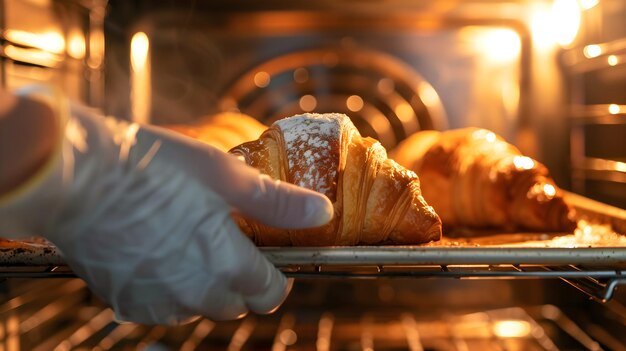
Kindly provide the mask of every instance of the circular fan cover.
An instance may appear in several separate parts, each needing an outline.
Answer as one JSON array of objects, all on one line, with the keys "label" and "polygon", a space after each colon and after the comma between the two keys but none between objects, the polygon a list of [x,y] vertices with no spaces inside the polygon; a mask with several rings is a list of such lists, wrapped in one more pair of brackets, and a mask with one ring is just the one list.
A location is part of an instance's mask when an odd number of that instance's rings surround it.
[{"label": "circular fan cover", "polygon": [[242,75],[225,93],[220,103],[222,110],[236,110],[255,117],[268,125],[277,119],[305,112],[338,112],[348,114],[362,135],[377,138],[388,150],[412,133],[424,129],[443,129],[447,123],[439,97],[433,88],[413,68],[396,58],[382,52],[352,49],[320,49],[296,52],[276,57],[257,66]]}]

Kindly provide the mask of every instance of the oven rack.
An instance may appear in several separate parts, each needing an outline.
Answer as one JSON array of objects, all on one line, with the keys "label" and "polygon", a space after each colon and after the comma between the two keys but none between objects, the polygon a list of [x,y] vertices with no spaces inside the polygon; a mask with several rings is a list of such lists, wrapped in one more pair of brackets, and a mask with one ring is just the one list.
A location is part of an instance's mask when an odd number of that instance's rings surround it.
[{"label": "oven rack", "polygon": [[[291,265],[276,265],[287,277],[298,278],[354,278],[359,279],[392,278],[442,278],[465,279],[560,279],[576,288],[598,302],[606,302],[612,299],[615,290],[620,285],[626,285],[626,265],[615,267],[590,267],[578,265],[495,264],[478,265],[444,264],[362,265]],[[0,266],[0,279],[17,278],[65,278],[76,277],[69,267],[65,265],[51,265],[47,266]]]},{"label": "oven rack", "polygon": [[279,267],[287,277],[302,278],[440,278],[469,279],[561,279],[597,301],[603,303],[609,301],[613,296],[615,289],[620,285],[626,285],[626,266],[618,268],[605,268],[585,267],[573,265],[553,266],[518,264],[503,264],[499,265],[427,265],[389,266],[385,265],[352,267],[348,266],[317,266],[307,267],[295,266]]}]

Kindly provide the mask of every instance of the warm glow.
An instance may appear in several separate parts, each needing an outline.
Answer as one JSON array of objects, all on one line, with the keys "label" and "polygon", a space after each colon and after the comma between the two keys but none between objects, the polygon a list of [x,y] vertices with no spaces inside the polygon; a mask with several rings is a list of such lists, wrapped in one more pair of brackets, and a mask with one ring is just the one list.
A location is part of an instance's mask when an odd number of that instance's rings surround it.
[{"label": "warm glow", "polygon": [[580,5],[583,10],[588,10],[598,5],[599,4],[599,0],[579,0]]},{"label": "warm glow", "polygon": [[534,10],[531,19],[531,29],[534,43],[539,47],[544,48],[557,43],[563,46],[568,46],[572,44],[578,33],[581,20],[581,9],[576,1],[572,0],[555,0],[550,9],[543,7]]},{"label": "warm glow", "polygon": [[314,110],[315,109],[317,105],[317,101],[315,97],[311,95],[305,95],[301,97],[299,101],[299,105],[302,110],[306,112],[310,112]]},{"label": "warm glow", "polygon": [[334,320],[333,316],[329,313],[325,312],[319,320],[316,347],[318,351],[326,351],[330,350],[330,340],[332,332]]},{"label": "warm glow", "polygon": [[508,62],[517,58],[519,54],[521,46],[520,37],[515,31],[508,29],[501,28],[483,31],[477,35],[479,48],[487,58],[495,62]]},{"label": "warm glow", "polygon": [[556,41],[556,36],[553,32],[557,30],[553,28],[552,17],[552,11],[547,7],[543,7],[535,9],[533,12],[530,25],[534,45],[540,48],[547,48],[554,45]]},{"label": "warm glow", "polygon": [[67,51],[70,56],[76,59],[82,59],[85,57],[86,49],[85,39],[81,32],[75,31],[69,35]]},{"label": "warm glow", "polygon": [[388,136],[393,133],[391,125],[388,119],[382,113],[376,112],[377,113],[367,114],[364,117],[367,121],[377,133],[381,142],[385,143],[388,139]]},{"label": "warm glow", "polygon": [[493,333],[497,336],[501,338],[526,337],[530,335],[531,331],[531,326],[528,322],[520,320],[504,320],[500,321],[496,321],[493,326]]},{"label": "warm glow", "polygon": [[95,69],[99,68],[102,64],[104,59],[104,44],[105,46],[104,32],[101,30],[95,29],[89,33],[89,55],[87,60],[87,64],[90,68]]},{"label": "warm glow", "polygon": [[61,57],[55,54],[49,52],[36,49],[19,47],[12,45],[6,45],[4,48],[4,54],[8,57],[16,61],[26,62],[48,67],[54,67],[62,61]]},{"label": "warm glow", "polygon": [[534,162],[531,158],[524,156],[515,156],[513,160],[514,166],[518,169],[522,170],[531,169],[535,166]]},{"label": "warm glow", "polygon": [[556,194],[556,188],[552,185],[547,183],[543,185],[543,191],[546,196],[550,199],[554,197]]},{"label": "warm glow", "polygon": [[613,55],[609,55],[611,56],[608,56],[607,61],[610,66],[614,66],[618,64],[619,61],[617,56]]},{"label": "warm glow", "polygon": [[580,9],[576,1],[568,0],[555,0],[552,9],[554,22],[551,24],[556,31],[556,41],[563,46],[569,45],[573,42],[577,35],[579,30],[581,18]]},{"label": "warm glow", "polygon": [[137,32],[132,37],[130,46],[132,74],[131,79],[131,108],[134,121],[140,123],[148,123],[150,119],[151,101],[151,78],[149,56],[149,39],[145,32]]},{"label": "warm glow", "polygon": [[402,102],[404,103],[399,103],[394,109],[394,111],[398,118],[403,122],[408,122],[415,118],[415,114],[412,107],[408,103]]},{"label": "warm glow", "polygon": [[621,109],[619,105],[615,104],[611,104],[608,109],[610,114],[616,114],[620,113]]},{"label": "warm glow", "polygon": [[50,31],[39,33],[33,33],[25,31],[9,29],[5,31],[5,35],[6,39],[14,43],[43,50],[52,53],[59,54],[63,53],[65,46],[65,41],[63,36],[59,33],[55,31]]},{"label": "warm glow", "polygon": [[602,49],[600,46],[595,44],[591,44],[584,47],[583,52],[584,56],[588,58],[594,58],[600,56],[602,53]]},{"label": "warm glow", "polygon": [[270,76],[267,72],[263,71],[262,71],[255,73],[254,79],[254,83],[257,87],[262,88],[264,88],[268,86],[271,80]]},{"label": "warm glow", "polygon": [[149,50],[149,40],[147,36],[144,32],[139,32],[134,34],[131,41],[131,64],[134,71],[140,71],[144,69],[147,63],[147,59]]},{"label": "warm glow", "polygon": [[363,99],[359,96],[355,95],[351,95],[351,96],[347,98],[346,103],[347,108],[351,111],[353,112],[357,112],[361,110],[363,108],[364,104]]},{"label": "warm glow", "polygon": [[429,83],[421,82],[418,87],[418,93],[422,100],[422,101],[427,107],[432,108],[437,105],[441,101],[437,93],[433,87]]}]

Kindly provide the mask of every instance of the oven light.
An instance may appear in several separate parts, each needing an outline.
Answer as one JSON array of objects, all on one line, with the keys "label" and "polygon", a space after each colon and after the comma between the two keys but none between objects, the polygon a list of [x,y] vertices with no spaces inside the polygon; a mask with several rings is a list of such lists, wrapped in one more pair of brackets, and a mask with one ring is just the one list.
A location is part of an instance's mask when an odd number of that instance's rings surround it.
[{"label": "oven light", "polygon": [[76,59],[82,59],[85,57],[86,49],[86,45],[84,36],[79,31],[74,31],[69,35],[68,40],[68,44],[67,51],[70,56]]},{"label": "oven light", "polygon": [[520,320],[502,320],[500,321],[496,321],[493,325],[493,333],[497,336],[501,338],[517,338],[526,337],[530,334],[531,330],[531,326],[528,322]]},{"label": "oven light", "polygon": [[144,69],[146,65],[149,48],[149,40],[146,34],[142,32],[139,32],[134,34],[131,40],[131,64],[134,71],[140,71]]},{"label": "oven light", "polygon": [[617,56],[615,55],[610,55],[609,57],[608,55],[607,61],[610,66],[615,66],[617,65],[619,61]]},{"label": "oven light", "polygon": [[52,30],[40,33],[33,33],[25,31],[9,29],[5,31],[5,35],[6,39],[14,43],[35,48],[55,54],[62,54],[65,48],[65,41],[63,36],[59,33]]},{"label": "oven light", "polygon": [[36,49],[26,48],[16,46],[8,44],[4,48],[4,54],[8,57],[14,60],[19,61],[26,62],[48,67],[55,67],[62,61],[61,57],[50,52]]},{"label": "oven light", "polygon": [[552,28],[557,31],[556,35],[557,42],[563,46],[566,46],[572,43],[578,34],[581,18],[580,8],[576,1],[566,0],[556,0],[553,5],[552,10],[554,21],[552,24]]},{"label": "oven light", "polygon": [[131,79],[131,108],[134,121],[140,123],[148,123],[150,114],[151,104],[151,80],[149,56],[149,39],[145,32],[137,32],[132,37],[130,46],[132,74]]},{"label": "oven light", "polygon": [[519,35],[514,31],[510,29],[492,29],[480,35],[479,40],[480,49],[486,56],[488,58],[495,62],[508,62],[517,58],[519,54],[521,45]]},{"label": "oven light", "polygon": [[599,0],[579,0],[580,5],[583,10],[588,10],[598,5],[599,4]]},{"label": "oven light", "polygon": [[610,104],[608,108],[609,113],[612,114],[616,114],[620,113],[621,109],[619,105],[615,104]]},{"label": "oven light", "polygon": [[555,0],[551,8],[539,7],[533,10],[531,20],[531,25],[533,41],[536,46],[540,48],[547,48],[557,43],[563,46],[571,45],[578,33],[581,20],[581,8],[577,1],[569,0]]},{"label": "oven light", "polygon": [[593,58],[597,57],[601,55],[603,51],[601,47],[600,46],[595,44],[584,46],[583,53],[586,58]]},{"label": "oven light", "polygon": [[87,60],[87,64],[90,68],[95,69],[100,68],[103,62],[104,56],[104,44],[105,46],[104,32],[98,29],[94,29],[94,30],[90,32],[88,39],[89,45],[89,54]]}]

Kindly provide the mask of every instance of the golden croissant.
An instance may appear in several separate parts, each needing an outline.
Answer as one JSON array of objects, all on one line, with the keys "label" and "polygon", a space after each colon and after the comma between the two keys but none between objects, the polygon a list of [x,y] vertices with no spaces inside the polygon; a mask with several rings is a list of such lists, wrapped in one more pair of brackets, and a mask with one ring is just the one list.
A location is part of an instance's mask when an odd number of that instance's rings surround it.
[{"label": "golden croissant", "polygon": [[425,198],[435,209],[442,219],[445,226],[490,227],[510,230],[520,228],[543,231],[572,231],[575,227],[575,223],[572,219],[572,209],[564,200],[562,192],[554,182],[545,166],[533,159],[523,156],[519,150],[488,129],[466,128],[444,132],[432,131],[424,131],[416,133],[405,140],[394,150],[392,157],[401,164],[417,173],[422,181],[422,190]]},{"label": "golden croissant", "polygon": [[227,151],[233,147],[245,142],[257,139],[267,128],[267,127],[252,117],[244,114],[232,112],[223,112],[201,119],[193,125],[169,125],[165,127],[211,145],[223,151]]},{"label": "golden croissant", "polygon": [[334,219],[328,224],[319,228],[300,230],[281,230],[265,226],[250,220],[238,218],[239,224],[257,245],[282,246],[310,246],[396,244],[415,244],[441,239],[441,221],[431,206],[427,204],[421,195],[419,179],[415,173],[406,169],[387,157],[386,151],[380,143],[372,138],[362,137],[347,116],[340,114],[304,114],[277,121],[255,141],[245,143],[234,148],[230,152],[242,158],[250,165],[273,178],[292,183],[325,194],[333,203],[335,214]]}]

